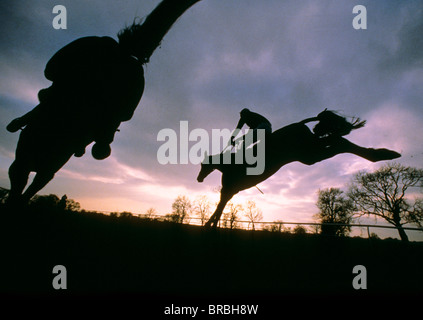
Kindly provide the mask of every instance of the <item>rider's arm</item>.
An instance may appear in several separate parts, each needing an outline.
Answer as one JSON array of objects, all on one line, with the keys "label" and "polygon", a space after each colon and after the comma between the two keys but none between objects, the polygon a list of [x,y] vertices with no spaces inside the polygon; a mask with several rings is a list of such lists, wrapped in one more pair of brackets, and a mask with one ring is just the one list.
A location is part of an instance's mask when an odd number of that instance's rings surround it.
[{"label": "rider's arm", "polygon": [[235,129],[232,134],[230,141],[233,146],[235,144],[234,140],[236,136],[239,132],[239,131],[243,126],[245,123],[244,119],[241,117]]},{"label": "rider's arm", "polygon": [[28,124],[31,121],[37,117],[45,111],[48,107],[48,106],[42,103],[33,108],[33,109],[22,116],[20,118],[23,123],[24,121],[24,125]]},{"label": "rider's arm", "polygon": [[240,130],[242,128],[245,123],[244,119],[241,117],[235,129],[236,131],[237,129]]},{"label": "rider's arm", "polygon": [[301,121],[300,124],[303,124],[314,121],[318,121],[320,120],[316,117],[311,117],[313,118],[308,118],[304,120]]}]

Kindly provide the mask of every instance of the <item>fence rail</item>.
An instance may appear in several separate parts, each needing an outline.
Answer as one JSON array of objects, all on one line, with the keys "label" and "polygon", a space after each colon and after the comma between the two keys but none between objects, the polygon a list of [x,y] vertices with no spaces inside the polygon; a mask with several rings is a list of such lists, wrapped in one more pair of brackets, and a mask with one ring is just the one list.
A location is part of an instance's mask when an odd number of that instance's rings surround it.
[{"label": "fence rail", "polygon": [[[341,226],[362,227],[367,227],[382,228],[393,229],[397,229],[397,227],[393,226],[379,225],[359,224],[351,224],[331,223],[326,223],[327,225],[336,226]],[[295,225],[321,225],[325,223],[294,222],[254,222],[257,224],[270,224]],[[402,227],[402,229],[407,230],[423,231],[423,228],[409,227]],[[247,222],[248,224],[248,221],[238,221],[241,222]]]},{"label": "fence rail", "polygon": [[[334,223],[303,222],[285,222],[281,221],[265,222],[259,221],[254,223],[250,221],[242,220],[238,220],[232,221],[232,225],[230,220],[221,219],[219,222],[219,226],[225,228],[230,228],[231,225],[234,226],[232,229],[261,230],[266,230],[265,227],[268,226],[277,226],[280,231],[284,231],[283,227],[287,225],[302,226],[320,226],[324,225],[337,226],[344,226],[360,228],[365,228],[367,231],[367,235],[369,238],[371,237],[370,228],[381,229],[398,229],[397,227],[388,225],[372,224],[368,224],[354,223],[350,224]],[[169,221],[169,216],[157,215],[151,215],[139,214],[135,216],[142,218],[147,218],[162,221]],[[186,224],[197,225],[201,226],[202,224],[201,218],[197,217],[186,217],[182,223]],[[403,226],[402,227],[403,230],[418,231],[423,232],[423,228]]]}]

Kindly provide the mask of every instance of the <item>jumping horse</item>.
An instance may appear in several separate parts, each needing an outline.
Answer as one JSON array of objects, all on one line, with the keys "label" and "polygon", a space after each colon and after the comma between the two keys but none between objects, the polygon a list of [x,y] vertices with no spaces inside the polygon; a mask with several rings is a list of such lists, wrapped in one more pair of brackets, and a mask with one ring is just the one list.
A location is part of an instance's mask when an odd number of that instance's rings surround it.
[{"label": "jumping horse", "polygon": [[[283,166],[296,161],[309,166],[343,153],[353,154],[373,162],[398,158],[400,154],[394,151],[383,148],[376,149],[358,146],[343,137],[353,130],[363,127],[366,123],[358,118],[351,122],[334,112],[325,110],[316,117],[306,119],[300,122],[291,124],[275,131],[265,140],[265,167],[263,173],[256,175],[248,175],[245,168],[250,165],[245,163],[238,164],[234,161],[223,163],[222,159],[229,156],[225,154],[231,150],[215,155],[206,155],[197,178],[197,182],[202,182],[209,174],[215,170],[221,171],[222,175],[221,182],[220,200],[214,213],[204,227],[216,227],[226,205],[234,195],[243,190],[253,187],[272,176]],[[307,127],[306,122],[318,121],[312,131]],[[236,154],[232,152],[230,158],[236,159]],[[241,149],[236,152],[245,152]]]}]

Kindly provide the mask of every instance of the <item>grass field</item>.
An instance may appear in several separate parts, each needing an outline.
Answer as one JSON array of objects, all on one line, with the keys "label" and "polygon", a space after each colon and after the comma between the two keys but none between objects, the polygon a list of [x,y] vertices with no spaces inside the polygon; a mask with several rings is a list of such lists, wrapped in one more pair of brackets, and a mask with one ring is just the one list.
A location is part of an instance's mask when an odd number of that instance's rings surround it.
[{"label": "grass field", "polygon": [[[126,295],[152,296],[239,297],[257,296],[276,297],[295,295],[310,296],[371,294],[376,295],[415,296],[423,293],[423,242],[404,243],[394,240],[351,238],[335,238],[309,234],[299,235],[260,231],[230,230],[226,229],[206,230],[201,227],[146,220],[132,217],[124,218],[111,217],[99,214],[48,210],[39,211],[30,209],[8,210],[2,207],[0,217],[2,255],[1,272],[1,294],[6,295],[30,296],[36,295],[53,296],[60,293],[52,287],[52,281],[55,276],[52,272],[54,265],[65,265],[67,273],[67,287],[66,294],[91,296]],[[353,290],[352,282],[356,275],[351,272],[356,265],[364,265],[367,271],[367,290]]]}]

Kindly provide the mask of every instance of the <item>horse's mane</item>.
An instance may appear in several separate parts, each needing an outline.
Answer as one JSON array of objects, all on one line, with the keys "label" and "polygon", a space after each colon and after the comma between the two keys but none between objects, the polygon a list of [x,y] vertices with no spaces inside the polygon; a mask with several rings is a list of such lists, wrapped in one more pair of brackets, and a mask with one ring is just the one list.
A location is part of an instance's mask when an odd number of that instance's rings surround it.
[{"label": "horse's mane", "polygon": [[320,136],[344,136],[349,134],[353,130],[361,128],[365,126],[367,120],[362,120],[357,117],[353,117],[351,122],[344,117],[333,111],[325,109],[324,111],[318,114],[317,118],[319,122],[313,129],[314,133]]},{"label": "horse's mane", "polygon": [[126,50],[132,55],[138,58],[141,63],[147,63],[156,48],[160,46],[162,40],[165,35],[170,29],[175,22],[188,8],[200,0],[164,0],[144,19],[135,18],[132,24],[119,31],[118,36],[120,46]]}]

